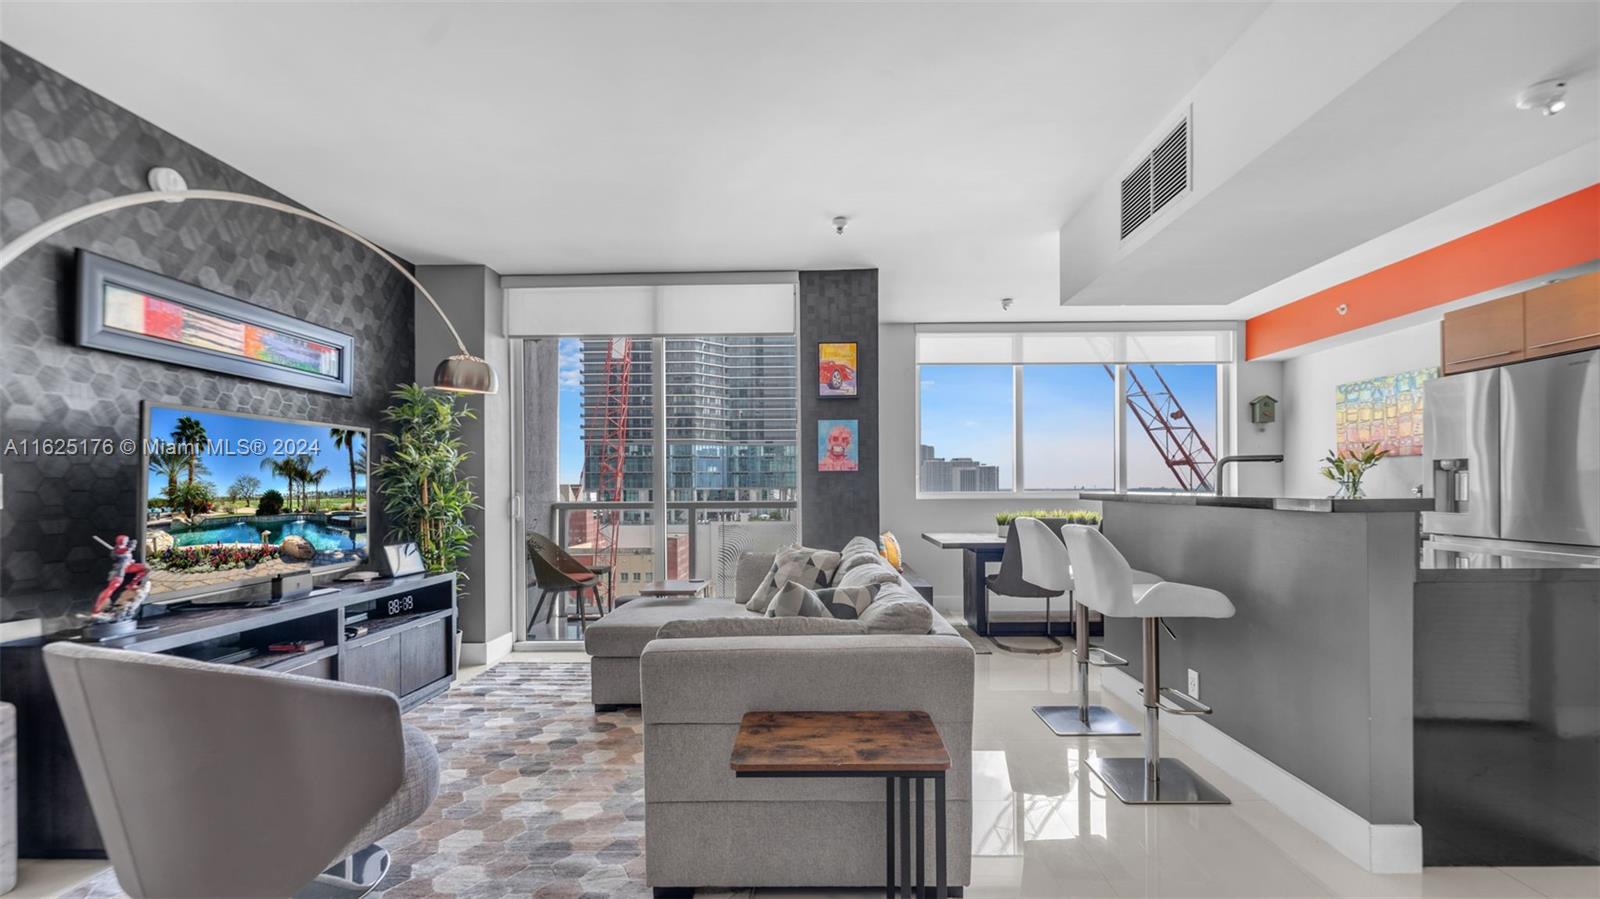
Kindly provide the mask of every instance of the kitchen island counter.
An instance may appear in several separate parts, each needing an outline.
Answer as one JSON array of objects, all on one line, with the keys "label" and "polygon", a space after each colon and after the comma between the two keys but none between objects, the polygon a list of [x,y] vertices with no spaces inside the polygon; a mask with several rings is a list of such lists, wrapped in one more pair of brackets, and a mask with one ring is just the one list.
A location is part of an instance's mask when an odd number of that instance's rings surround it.
[{"label": "kitchen island counter", "polygon": [[[1359,862],[1387,871],[1420,864],[1591,865],[1600,862],[1600,663],[1594,652],[1594,635],[1600,632],[1600,568],[1420,569],[1420,520],[1414,500],[1370,501],[1366,509],[1323,515],[1196,496],[1195,502],[1152,501],[1145,496],[1093,495],[1103,506],[1103,532],[1136,569],[1222,591],[1237,608],[1233,619],[1170,619],[1177,641],[1163,643],[1163,685],[1185,690],[1187,669],[1198,672],[1208,724],[1323,794],[1315,803],[1291,795],[1282,808]],[[1139,666],[1142,636],[1138,620],[1110,618],[1105,621],[1106,648]],[[1338,812],[1299,816],[1329,799],[1361,818],[1355,828],[1336,824]],[[1102,683],[1131,702],[1139,702],[1133,679],[1108,671]],[[1282,783],[1251,784],[1265,795]]]},{"label": "kitchen island counter", "polygon": [[1337,499],[1326,497],[1261,497],[1166,493],[1153,492],[1144,493],[1083,492],[1078,495],[1083,500],[1124,502],[1150,504],[1252,509],[1289,512],[1342,513],[1417,512],[1430,511],[1434,508],[1434,500],[1421,498],[1391,498]]},{"label": "kitchen island counter", "polygon": [[[1198,672],[1202,701],[1216,710],[1203,721],[1323,795],[1318,801],[1282,796],[1285,809],[1323,808],[1322,815],[1295,818],[1364,866],[1389,871],[1421,869],[1421,837],[1415,818],[1413,738],[1413,601],[1420,551],[1418,503],[1410,499],[1354,501],[1363,507],[1306,509],[1304,501],[1257,498],[1084,494],[1102,503],[1102,531],[1134,567],[1170,580],[1216,589],[1228,596],[1237,610],[1230,619],[1175,618],[1167,621],[1178,639],[1162,640],[1162,685],[1186,690],[1188,668]],[[1141,622],[1127,618],[1107,618],[1104,644],[1140,670]],[[1106,673],[1103,682],[1116,693],[1137,702],[1135,681],[1121,672]],[[1183,723],[1174,722],[1174,736],[1183,739]],[[1274,784],[1253,785],[1265,794]]]}]

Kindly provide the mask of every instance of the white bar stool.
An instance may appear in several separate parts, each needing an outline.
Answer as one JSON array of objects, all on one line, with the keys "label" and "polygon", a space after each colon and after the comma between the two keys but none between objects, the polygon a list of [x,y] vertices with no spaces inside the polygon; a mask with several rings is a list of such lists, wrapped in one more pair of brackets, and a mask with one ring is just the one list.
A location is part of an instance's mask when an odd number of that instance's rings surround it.
[{"label": "white bar stool", "polygon": [[1035,518],[1019,517],[1012,524],[1022,562],[1021,577],[1030,584],[1063,593],[1071,592],[1075,602],[1074,615],[1075,650],[1078,668],[1079,704],[1074,706],[1034,706],[1033,712],[1058,736],[1138,735],[1137,728],[1105,706],[1091,705],[1089,701],[1088,671],[1091,664],[1102,667],[1128,665],[1127,661],[1100,648],[1094,648],[1100,655],[1092,660],[1089,639],[1089,608],[1075,587],[1067,548],[1063,541],[1047,524]]},{"label": "white bar stool", "polygon": [[1203,587],[1166,581],[1139,581],[1123,555],[1095,528],[1071,525],[1063,527],[1062,538],[1069,551],[1079,591],[1105,600],[1104,616],[1141,618],[1143,627],[1142,654],[1143,703],[1146,715],[1143,758],[1099,758],[1090,761],[1091,770],[1126,804],[1229,804],[1229,798],[1179,760],[1160,757],[1159,712],[1194,716],[1213,713],[1211,708],[1180,690],[1160,687],[1158,633],[1167,617],[1229,618],[1235,614],[1234,606],[1223,593]]}]

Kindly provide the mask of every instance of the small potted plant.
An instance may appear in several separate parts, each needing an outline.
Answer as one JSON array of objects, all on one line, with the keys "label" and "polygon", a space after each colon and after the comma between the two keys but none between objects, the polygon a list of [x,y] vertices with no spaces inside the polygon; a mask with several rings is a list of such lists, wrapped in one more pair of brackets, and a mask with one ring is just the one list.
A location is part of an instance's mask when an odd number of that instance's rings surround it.
[{"label": "small potted plant", "polygon": [[1323,462],[1320,472],[1322,476],[1334,482],[1338,488],[1332,498],[1343,499],[1359,499],[1365,496],[1362,483],[1364,477],[1378,462],[1390,453],[1380,442],[1374,442],[1353,450],[1330,450]]},{"label": "small potted plant", "polygon": [[1007,536],[1010,523],[1019,515],[1015,512],[1000,512],[995,515],[998,535],[1002,537]]}]

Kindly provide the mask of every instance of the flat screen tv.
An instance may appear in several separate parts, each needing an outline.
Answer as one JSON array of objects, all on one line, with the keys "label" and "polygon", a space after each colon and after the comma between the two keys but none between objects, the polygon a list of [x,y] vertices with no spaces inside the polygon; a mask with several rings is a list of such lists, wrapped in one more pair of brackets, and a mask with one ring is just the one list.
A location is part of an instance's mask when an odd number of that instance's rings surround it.
[{"label": "flat screen tv", "polygon": [[140,510],[142,559],[150,566],[151,602],[225,595],[236,588],[287,573],[353,567],[366,562],[368,546],[368,432],[367,428],[145,403],[142,430],[143,475]]}]

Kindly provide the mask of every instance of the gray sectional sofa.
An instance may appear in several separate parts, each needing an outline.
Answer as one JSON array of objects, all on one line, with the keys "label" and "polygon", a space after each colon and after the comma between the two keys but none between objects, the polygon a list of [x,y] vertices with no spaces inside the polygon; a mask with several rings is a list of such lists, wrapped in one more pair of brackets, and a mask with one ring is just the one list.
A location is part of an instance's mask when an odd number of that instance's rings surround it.
[{"label": "gray sectional sofa", "polygon": [[[659,896],[688,895],[698,888],[803,887],[881,887],[884,871],[884,785],[879,779],[735,779],[728,762],[741,717],[748,711],[920,709],[932,715],[955,765],[948,776],[949,883],[958,887],[970,883],[971,781],[974,656],[971,646],[940,616],[932,613],[927,633],[871,633],[862,623],[800,618],[769,618],[726,598],[650,598],[633,600],[589,627],[585,643],[591,658],[596,709],[640,703],[644,720],[647,880]],[[740,598],[748,597],[767,574],[773,556],[741,559]],[[881,589],[899,599],[918,594],[902,579]],[[932,813],[928,817],[928,883],[932,883]]]}]

